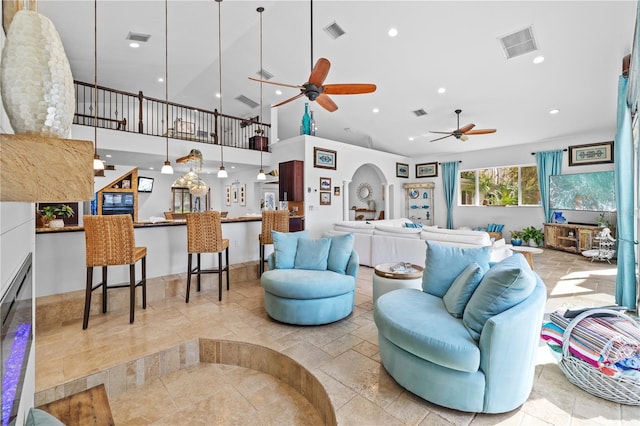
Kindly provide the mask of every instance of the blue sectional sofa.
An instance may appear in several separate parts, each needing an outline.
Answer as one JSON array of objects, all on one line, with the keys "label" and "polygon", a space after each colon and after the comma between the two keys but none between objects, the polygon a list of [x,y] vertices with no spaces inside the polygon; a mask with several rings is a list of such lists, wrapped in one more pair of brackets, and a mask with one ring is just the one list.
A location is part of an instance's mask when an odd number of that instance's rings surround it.
[{"label": "blue sectional sofa", "polygon": [[261,275],[261,284],[264,289],[265,309],[270,317],[281,322],[300,325],[321,325],[341,320],[353,311],[356,282],[359,265],[358,255],[353,249],[353,235],[343,235],[313,240],[307,238],[306,232],[280,233],[273,231],[274,243],[274,251],[268,258],[268,270]]},{"label": "blue sectional sofa", "polygon": [[385,368],[400,385],[424,399],[439,405],[467,412],[499,413],[513,410],[526,401],[532,389],[536,353],[547,291],[540,278],[532,271],[522,255],[516,254],[490,267],[488,251],[479,249],[444,248],[428,242],[427,257],[423,279],[423,290],[401,289],[382,295],[374,306],[374,319],[378,328],[380,357]]}]

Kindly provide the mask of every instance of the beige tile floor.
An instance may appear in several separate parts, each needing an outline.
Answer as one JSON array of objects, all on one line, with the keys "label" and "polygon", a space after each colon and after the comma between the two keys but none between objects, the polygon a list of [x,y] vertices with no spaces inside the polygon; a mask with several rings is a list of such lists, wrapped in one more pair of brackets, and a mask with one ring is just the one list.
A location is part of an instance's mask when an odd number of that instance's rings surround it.
[{"label": "beige tile floor", "polygon": [[[148,304],[146,311],[137,310],[135,324],[129,325],[127,309],[92,317],[88,330],[82,331],[80,319],[36,332],[36,391],[48,389],[100,371],[101,369],[154,353],[198,337],[233,340],[262,345],[281,352],[302,364],[318,378],[329,394],[340,425],[478,425],[492,424],[537,425],[640,425],[640,407],[623,406],[594,397],[573,386],[565,379],[546,347],[541,343],[538,356],[534,386],[530,398],[519,409],[500,415],[486,415],[460,412],[436,406],[418,398],[397,385],[381,366],[377,345],[377,332],[372,316],[371,268],[361,267],[358,278],[355,308],[352,315],[338,323],[315,327],[299,327],[277,323],[269,319],[264,310],[262,292],[259,281],[232,282],[230,292],[224,291],[222,302],[218,302],[216,288],[193,294],[189,304],[185,304],[182,296]],[[321,424],[320,418],[307,401],[286,384],[270,376],[246,368],[217,364],[197,363],[187,368],[170,373],[155,381],[127,391],[110,400],[116,423],[124,425],[150,424],[158,425],[227,424],[289,424],[308,425]],[[615,265],[592,263],[580,256],[546,249],[543,254],[535,256],[536,270],[546,283],[549,294],[546,313],[562,306],[581,307],[614,303]]]}]

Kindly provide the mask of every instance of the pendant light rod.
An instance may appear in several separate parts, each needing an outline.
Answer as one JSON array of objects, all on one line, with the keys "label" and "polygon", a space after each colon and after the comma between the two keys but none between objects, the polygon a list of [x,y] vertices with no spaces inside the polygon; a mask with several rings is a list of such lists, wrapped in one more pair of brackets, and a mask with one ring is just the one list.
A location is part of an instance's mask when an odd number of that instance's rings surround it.
[{"label": "pendant light rod", "polygon": [[[218,4],[218,49],[219,59],[218,57],[219,65],[219,89],[220,93],[219,100],[219,109],[221,115],[223,113],[222,102],[223,93],[222,92],[222,56],[221,33],[221,4],[222,0],[215,0]],[[218,135],[218,139],[220,143],[221,155],[221,165],[217,175],[218,178],[224,178],[229,177],[224,167],[224,163],[223,150],[224,141],[222,135]],[[223,134],[225,132],[220,125],[219,132]]]},{"label": "pendant light rod", "polygon": [[313,0],[310,0],[310,44],[311,46],[310,51],[311,55],[310,60],[310,69],[313,70],[314,65],[313,44]]},{"label": "pendant light rod", "polygon": [[166,147],[166,158],[161,170],[161,174],[173,174],[173,168],[169,160],[168,143],[169,145],[169,116],[168,93],[168,0],[165,0],[165,79],[165,112],[166,134],[165,149]]},{"label": "pendant light rod", "polygon": [[[259,7],[256,9],[259,14],[260,18],[260,73],[261,75],[263,71],[263,23],[262,14],[265,10],[264,7]],[[263,82],[261,77],[260,82],[260,109],[258,117],[258,126],[259,126],[257,134],[262,138],[264,134],[264,130],[262,125],[263,99]],[[257,180],[266,180],[266,176],[264,172],[263,165],[263,155],[262,144],[260,144],[260,168],[259,172],[257,176]]]},{"label": "pendant light rod", "polygon": [[98,138],[97,134],[98,120],[98,87],[97,83],[98,79],[97,75],[98,73],[98,64],[97,41],[97,0],[94,0],[94,86],[93,90],[95,102],[94,117],[94,152],[93,169],[97,171],[104,170],[104,164],[100,159],[98,152]]}]

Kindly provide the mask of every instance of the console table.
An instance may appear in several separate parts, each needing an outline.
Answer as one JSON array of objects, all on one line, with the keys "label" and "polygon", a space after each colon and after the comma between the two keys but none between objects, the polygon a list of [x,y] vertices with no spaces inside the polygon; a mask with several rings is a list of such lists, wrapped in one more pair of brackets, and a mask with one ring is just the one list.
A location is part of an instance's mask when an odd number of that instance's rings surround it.
[{"label": "console table", "polygon": [[[544,236],[545,248],[567,251],[573,253],[580,253],[583,251],[592,249],[596,236],[603,228],[593,225],[568,224],[544,223]],[[615,230],[611,229],[612,233],[615,233]]]}]

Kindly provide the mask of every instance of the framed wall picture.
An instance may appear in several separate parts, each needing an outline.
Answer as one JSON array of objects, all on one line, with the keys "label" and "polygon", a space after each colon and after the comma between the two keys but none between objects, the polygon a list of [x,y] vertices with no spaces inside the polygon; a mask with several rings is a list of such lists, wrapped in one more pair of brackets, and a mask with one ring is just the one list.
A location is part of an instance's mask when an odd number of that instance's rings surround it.
[{"label": "framed wall picture", "polygon": [[320,205],[331,205],[331,192],[320,192]]},{"label": "framed wall picture", "polygon": [[612,141],[598,143],[581,145],[569,146],[569,166],[587,165],[605,163],[614,163],[613,141]]},{"label": "framed wall picture", "polygon": [[335,186],[334,189],[333,195],[336,196],[340,196],[341,192],[341,188],[339,186]]},{"label": "framed wall picture", "polygon": [[230,185],[226,185],[225,190],[225,204],[226,206],[230,206],[231,204],[231,187]]},{"label": "framed wall picture", "polygon": [[396,176],[399,177],[405,178],[409,178],[409,165],[404,163],[400,163],[396,162]]},{"label": "framed wall picture", "polygon": [[337,155],[336,151],[324,149],[322,148],[314,147],[314,168],[323,168],[336,170],[337,159]]},{"label": "framed wall picture", "polygon": [[331,189],[331,180],[330,178],[322,177],[320,179],[320,191],[330,191]]},{"label": "framed wall picture", "polygon": [[438,173],[437,161],[432,163],[428,163],[416,164],[416,178],[433,177],[437,177]]},{"label": "framed wall picture", "polygon": [[246,206],[246,186],[243,184],[239,186],[239,204],[242,206]]}]

